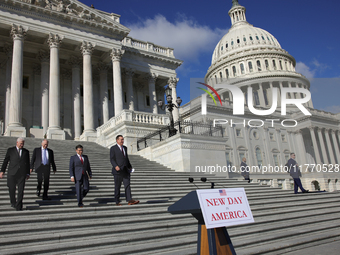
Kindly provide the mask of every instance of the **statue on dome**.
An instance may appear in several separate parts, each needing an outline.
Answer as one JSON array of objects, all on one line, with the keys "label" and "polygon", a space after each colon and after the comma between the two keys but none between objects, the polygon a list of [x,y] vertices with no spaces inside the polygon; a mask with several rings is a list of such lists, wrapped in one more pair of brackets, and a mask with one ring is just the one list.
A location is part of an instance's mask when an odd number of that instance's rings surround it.
[{"label": "statue on dome", "polygon": [[239,5],[238,0],[232,0],[232,4],[234,4],[231,6],[235,6]]}]

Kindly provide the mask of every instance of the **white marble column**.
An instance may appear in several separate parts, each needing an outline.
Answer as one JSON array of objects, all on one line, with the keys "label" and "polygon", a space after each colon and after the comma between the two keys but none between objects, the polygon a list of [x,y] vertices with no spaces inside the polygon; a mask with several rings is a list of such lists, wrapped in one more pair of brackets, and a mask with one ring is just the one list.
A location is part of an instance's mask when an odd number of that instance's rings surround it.
[{"label": "white marble column", "polygon": [[80,88],[80,68],[81,60],[76,57],[72,56],[68,63],[72,65],[72,89],[73,109],[73,113],[74,133],[74,140],[79,140],[81,135],[82,127],[81,129],[82,124],[81,117],[81,109]]},{"label": "white marble column", "polygon": [[129,106],[129,110],[134,111],[134,96],[133,81],[134,71],[133,69],[129,69],[125,71],[125,73],[127,81],[127,98]]},{"label": "white marble column", "polygon": [[299,157],[300,159],[298,161],[299,164],[305,164],[310,162],[307,162],[306,153],[305,145],[304,142],[303,138],[303,134],[302,130],[300,130],[296,132],[296,137],[298,138],[294,141],[297,141],[297,144],[299,148],[299,151],[295,152]]},{"label": "white marble column", "polygon": [[[176,90],[177,84],[179,80],[179,79],[175,77],[171,77],[168,82],[169,84],[169,86],[172,90],[172,103],[178,106],[176,102],[177,98],[177,94]],[[173,115],[174,122],[178,121],[179,119],[179,112],[178,108],[174,107],[173,112],[172,111]]]},{"label": "white marble column", "polygon": [[[158,76],[154,73],[152,73],[147,76],[149,90],[150,106],[152,111],[152,113],[157,114],[158,112],[158,108],[156,95],[155,82]],[[177,97],[176,98],[177,100]]]},{"label": "white marble column", "polygon": [[322,135],[322,131],[319,127],[318,130],[318,135],[321,147],[321,149],[323,161],[324,164],[329,164],[328,158],[325,146],[324,140]]},{"label": "white marble column", "polygon": [[335,135],[335,131],[333,130],[331,130],[331,133],[334,146],[335,151],[336,161],[335,163],[338,164],[340,163],[340,152],[337,140]]},{"label": "white marble column", "polygon": [[260,106],[262,107],[266,107],[266,104],[265,103],[263,90],[262,83],[257,84],[259,85],[258,96],[259,96]]},{"label": "white marble column", "polygon": [[24,37],[26,36],[27,30],[20,26],[13,25],[11,31],[11,35],[13,39],[13,56],[12,63],[11,86],[11,95],[9,113],[9,123],[4,136],[15,136],[26,137],[26,129],[22,125],[21,121],[22,115],[22,92],[23,70],[23,51]]},{"label": "white marble column", "polygon": [[38,52],[38,57],[41,62],[41,125],[43,128],[43,132],[44,136],[47,132],[47,131],[49,124],[49,61],[50,61],[49,57],[49,53],[46,52],[42,50]]},{"label": "white marble column", "polygon": [[270,108],[273,104],[273,83],[271,82],[269,82],[269,87],[270,93],[267,93],[267,98],[269,102],[269,104]]},{"label": "white marble column", "polygon": [[100,62],[99,64],[98,62],[97,69],[99,70],[100,82],[100,99],[102,111],[102,123],[105,124],[109,119],[109,109],[108,90],[108,65],[102,62]]},{"label": "white marble column", "polygon": [[5,108],[4,117],[5,115],[4,124],[5,131],[9,123],[10,104],[11,92],[11,78],[12,62],[13,50],[13,46],[9,44],[7,44],[4,46],[4,50],[7,56],[6,69],[6,95],[5,100],[6,100],[5,104]]},{"label": "white marble column", "polygon": [[278,97],[278,107],[281,107],[281,94],[283,86],[283,82],[281,81],[279,82]]},{"label": "white marble column", "polygon": [[326,146],[327,146],[330,157],[331,162],[329,163],[334,164],[336,163],[336,161],[334,155],[334,154],[331,142],[330,143],[329,130],[327,129],[325,129],[325,132],[326,144],[327,142]]},{"label": "white marble column", "polygon": [[121,70],[120,62],[125,50],[117,49],[113,48],[115,49],[112,49],[111,55],[113,66],[113,81],[114,101],[114,108],[115,116],[117,117],[123,110],[123,91],[122,87]]},{"label": "white marble column", "polygon": [[309,127],[310,132],[312,140],[313,147],[315,156],[316,164],[320,164],[322,163],[319,151],[317,142],[315,134],[314,127]]},{"label": "white marble column", "polygon": [[50,64],[49,87],[49,126],[47,132],[47,138],[52,139],[65,140],[65,132],[61,129],[60,124],[60,76],[59,53],[59,48],[63,37],[56,34],[52,34],[50,33],[47,41],[49,45],[50,49]]},{"label": "white marble column", "polygon": [[93,95],[93,91],[92,68],[92,64],[91,55],[95,45],[90,42],[83,41],[81,46],[81,50],[83,57],[83,103],[84,125],[84,129],[83,133],[80,138],[80,140],[91,141],[95,141],[96,137],[96,133],[94,127],[94,114]]}]

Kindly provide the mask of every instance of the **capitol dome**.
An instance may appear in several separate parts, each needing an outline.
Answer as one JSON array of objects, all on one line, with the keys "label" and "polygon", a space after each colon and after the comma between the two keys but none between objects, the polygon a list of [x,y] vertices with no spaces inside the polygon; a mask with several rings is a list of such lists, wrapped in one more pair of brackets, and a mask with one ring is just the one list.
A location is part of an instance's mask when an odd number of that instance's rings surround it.
[{"label": "capitol dome", "polygon": [[[283,88],[310,88],[310,83],[303,75],[295,71],[296,60],[288,52],[283,49],[277,39],[270,33],[260,28],[255,27],[247,22],[245,14],[247,9],[240,5],[237,0],[233,0],[231,8],[228,13],[231,19],[232,25],[227,34],[223,36],[216,46],[212,56],[212,62],[205,77],[205,82],[213,86],[217,84],[225,82],[236,85],[246,94],[249,88],[252,89],[254,105],[266,108],[272,106],[272,95],[275,88],[278,92],[279,97]],[[229,103],[234,101],[228,89],[224,88],[219,90],[220,95]],[[296,93],[288,93],[288,98],[302,98],[303,95]],[[312,107],[311,101],[308,105]]]},{"label": "capitol dome", "polygon": [[212,56],[212,61],[207,73],[206,78],[207,82],[212,79],[245,78],[255,77],[259,75],[263,76],[264,72],[278,72],[281,74],[293,73],[299,76],[295,71],[296,60],[287,52],[283,49],[277,39],[270,33],[260,28],[255,27],[247,22],[245,14],[247,9],[240,5],[237,0],[233,0],[233,4],[228,13],[231,19],[232,25],[227,34],[223,36],[216,46]]}]

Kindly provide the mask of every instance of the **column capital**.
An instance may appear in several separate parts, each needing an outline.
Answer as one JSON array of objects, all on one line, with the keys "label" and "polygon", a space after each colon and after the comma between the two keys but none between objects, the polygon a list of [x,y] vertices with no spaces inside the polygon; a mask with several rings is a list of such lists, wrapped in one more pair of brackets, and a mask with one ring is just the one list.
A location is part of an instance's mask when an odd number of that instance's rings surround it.
[{"label": "column capital", "polygon": [[135,74],[134,69],[130,68],[128,70],[127,68],[124,72],[125,74],[128,78],[132,78],[134,75]]},{"label": "column capital", "polygon": [[39,50],[38,55],[37,53],[37,58],[42,62],[48,62],[49,64],[50,60],[50,57],[49,52],[43,50]]},{"label": "column capital", "polygon": [[103,62],[99,62],[97,65],[97,70],[101,72],[107,72],[109,70],[109,66],[105,63]]},{"label": "column capital", "polygon": [[49,33],[49,38],[48,36],[47,42],[50,48],[59,48],[61,43],[64,38],[64,36],[60,36],[57,34],[55,34]]},{"label": "column capital", "polygon": [[73,68],[79,68],[82,62],[81,61],[78,57],[75,56],[71,56],[67,61],[67,62],[70,66],[71,64]]},{"label": "column capital", "polygon": [[147,80],[149,82],[155,83],[156,79],[158,78],[158,74],[153,73],[149,73],[145,78],[145,80]]},{"label": "column capital", "polygon": [[13,40],[24,40],[27,34],[28,29],[26,26],[25,28],[20,25],[17,25],[13,24],[11,30],[10,34]]},{"label": "column capital", "polygon": [[96,45],[95,43],[87,42],[88,41],[83,41],[80,48],[82,55],[91,55],[93,51],[93,50]]},{"label": "column capital", "polygon": [[172,88],[176,88],[177,86],[177,84],[179,80],[179,78],[175,77],[170,77],[168,81],[169,86],[172,90]]},{"label": "column capital", "polygon": [[330,129],[324,128],[324,132],[327,133],[328,133]]},{"label": "column capital", "polygon": [[137,90],[144,90],[145,86],[143,83],[136,83],[135,86]]},{"label": "column capital", "polygon": [[125,50],[123,49],[119,49],[113,48],[111,53],[110,55],[112,59],[112,61],[120,61],[122,57],[125,52]]},{"label": "column capital", "polygon": [[70,69],[67,69],[65,68],[61,70],[61,73],[64,79],[69,80],[73,79],[72,78],[72,71],[71,73]]},{"label": "column capital", "polygon": [[331,128],[330,132],[332,135],[335,134],[336,131],[332,129]]}]

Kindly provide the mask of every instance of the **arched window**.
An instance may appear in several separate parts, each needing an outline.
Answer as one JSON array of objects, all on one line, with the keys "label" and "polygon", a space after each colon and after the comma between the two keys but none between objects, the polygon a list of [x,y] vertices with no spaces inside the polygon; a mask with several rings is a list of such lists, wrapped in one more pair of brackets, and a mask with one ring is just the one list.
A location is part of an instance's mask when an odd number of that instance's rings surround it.
[{"label": "arched window", "polygon": [[223,79],[222,72],[218,73],[220,74],[220,81],[222,82]]},{"label": "arched window", "polygon": [[241,62],[240,67],[241,73],[244,74],[245,72],[244,68],[244,64],[242,63]]},{"label": "arched window", "polygon": [[226,78],[229,78],[229,70],[228,69],[224,70],[226,71]]},{"label": "arched window", "polygon": [[260,60],[257,60],[257,65],[258,71],[262,71],[261,67],[261,63]]},{"label": "arched window", "polygon": [[261,36],[263,40],[265,40],[264,36]]},{"label": "arched window", "polygon": [[269,64],[268,60],[265,60],[265,64],[266,70],[269,70]]},{"label": "arched window", "polygon": [[226,43],[226,48],[228,48],[228,43]]},{"label": "arched window", "polygon": [[236,71],[236,67],[234,66],[232,67],[233,73],[234,78],[237,74]]},{"label": "arched window", "polygon": [[246,42],[246,38],[244,36],[243,41]]},{"label": "arched window", "polygon": [[256,36],[256,39],[259,40],[259,38],[260,37]]},{"label": "arched window", "polygon": [[223,46],[221,46],[221,51],[223,51]]},{"label": "arched window", "polygon": [[253,69],[252,62],[250,61],[248,62],[249,72],[253,72]]},{"label": "arched window", "polygon": [[217,79],[217,75],[215,75],[215,84],[219,83],[218,82]]},{"label": "arched window", "polygon": [[251,42],[253,39],[251,35],[250,38]]},{"label": "arched window", "polygon": [[238,38],[237,41],[238,45],[240,42],[240,40]]},{"label": "arched window", "polygon": [[274,60],[272,60],[273,65],[273,69],[276,70],[276,61]]},{"label": "arched window", "polygon": [[256,150],[256,156],[258,167],[261,167],[262,163],[263,163],[262,158],[262,156],[261,149],[257,147]]},{"label": "arched window", "polygon": [[234,44],[234,42],[232,40],[231,43],[232,47]]},{"label": "arched window", "polygon": [[283,70],[282,61],[280,59],[279,63],[280,69]]}]

